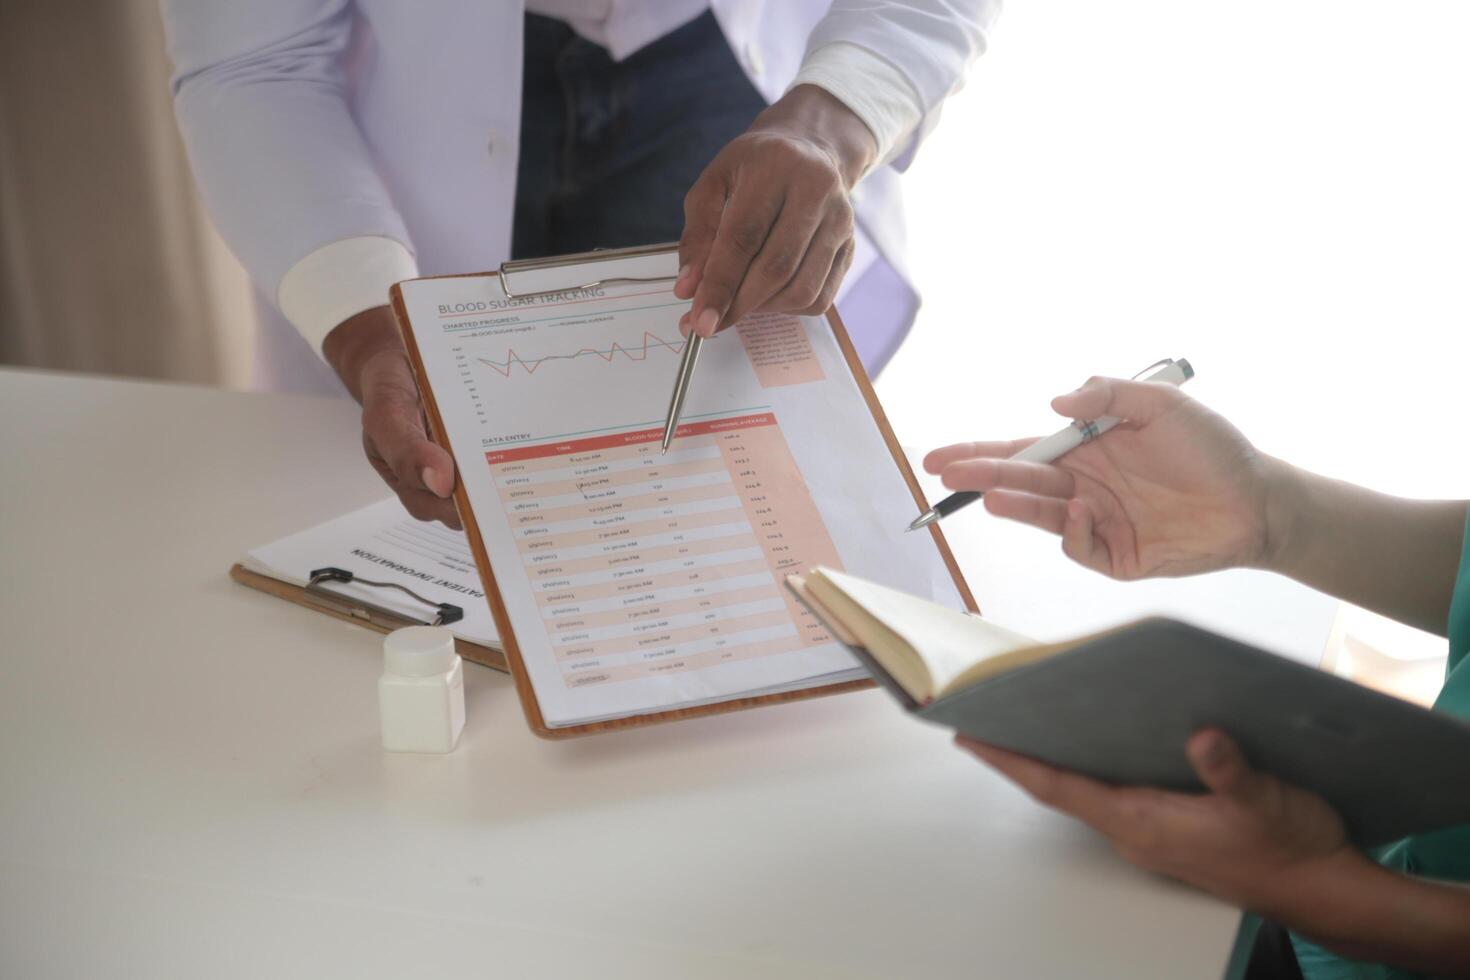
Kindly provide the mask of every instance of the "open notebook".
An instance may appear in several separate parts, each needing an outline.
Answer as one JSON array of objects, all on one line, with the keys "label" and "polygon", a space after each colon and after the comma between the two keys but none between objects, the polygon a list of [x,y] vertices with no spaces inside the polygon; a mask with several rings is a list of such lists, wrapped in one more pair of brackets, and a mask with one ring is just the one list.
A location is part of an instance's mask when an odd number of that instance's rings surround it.
[{"label": "open notebook", "polygon": [[816,568],[806,578],[795,574],[787,579],[789,587],[815,609],[832,630],[849,643],[861,646],[916,703],[925,704],[979,681],[1051,655],[1066,646],[1043,645],[975,615],[953,609],[831,569]]},{"label": "open notebook", "polygon": [[1221,726],[1238,741],[1254,765],[1324,797],[1338,809],[1358,843],[1372,845],[1470,820],[1470,725],[1206,630],[1163,618],[1146,619],[1064,643],[1040,644],[989,622],[838,570],[819,568],[787,579],[788,586],[862,660],[899,703],[919,717],[975,738],[1111,782],[1186,790],[1202,789],[1182,750],[1188,737],[1202,726]]}]

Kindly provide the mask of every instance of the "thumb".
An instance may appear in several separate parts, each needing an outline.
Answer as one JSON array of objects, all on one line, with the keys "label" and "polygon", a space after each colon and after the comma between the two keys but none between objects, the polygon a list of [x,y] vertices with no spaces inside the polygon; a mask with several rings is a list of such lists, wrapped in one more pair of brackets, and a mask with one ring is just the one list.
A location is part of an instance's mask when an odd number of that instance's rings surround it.
[{"label": "thumb", "polygon": [[1194,734],[1186,744],[1186,754],[1200,779],[1211,792],[1241,800],[1250,800],[1258,795],[1265,777],[1251,767],[1234,741],[1219,729],[1204,729]]},{"label": "thumb", "polygon": [[[449,498],[453,492],[454,478],[452,462],[444,460],[431,460],[430,464],[420,469],[420,477],[426,489],[440,498]],[[437,465],[446,461],[449,465]],[[438,449],[437,444],[434,448]]]},{"label": "thumb", "polygon": [[1118,417],[1139,424],[1146,424],[1176,406],[1185,396],[1175,386],[1157,382],[1140,382],[1101,377],[1093,377],[1077,390],[1057,397],[1052,402],[1052,408],[1061,415],[1077,419],[1094,419],[1104,416]]}]

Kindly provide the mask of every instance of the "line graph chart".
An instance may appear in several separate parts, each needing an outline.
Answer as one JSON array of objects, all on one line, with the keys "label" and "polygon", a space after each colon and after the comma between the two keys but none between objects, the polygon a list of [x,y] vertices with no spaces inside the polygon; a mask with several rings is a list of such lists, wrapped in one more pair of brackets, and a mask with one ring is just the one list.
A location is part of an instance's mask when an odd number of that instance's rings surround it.
[{"label": "line graph chart", "polygon": [[582,347],[577,350],[529,356],[521,354],[514,348],[507,348],[504,357],[499,359],[477,355],[473,359],[502,377],[509,378],[518,367],[530,376],[548,362],[561,361],[573,361],[583,358],[597,358],[610,365],[620,356],[630,362],[645,362],[653,350],[665,350],[675,355],[681,355],[687,342],[683,337],[673,342],[645,329],[640,341],[627,346],[615,340],[603,347]]}]

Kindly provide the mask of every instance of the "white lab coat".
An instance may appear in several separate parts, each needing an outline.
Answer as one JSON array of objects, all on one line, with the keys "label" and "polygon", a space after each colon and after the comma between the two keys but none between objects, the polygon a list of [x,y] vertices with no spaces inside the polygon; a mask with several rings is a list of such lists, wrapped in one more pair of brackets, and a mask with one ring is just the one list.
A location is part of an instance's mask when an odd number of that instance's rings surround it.
[{"label": "white lab coat", "polygon": [[[524,7],[518,0],[162,0],[175,72],[173,84],[178,120],[204,200],[224,237],[250,273],[271,321],[277,289],[291,266],[324,245],[356,236],[380,235],[406,244],[424,276],[491,269],[509,256],[517,168]],[[771,102],[783,94],[808,48],[843,40],[867,48],[897,66],[913,84],[926,112],[910,147],[864,179],[855,196],[860,249],[840,301],[844,317],[871,362],[884,360],[911,323],[919,301],[903,270],[903,227],[897,175],[936,119],[942,100],[959,87],[965,68],[980,52],[1001,0],[711,0],[714,14],[753,85]],[[304,341],[267,322],[259,367],[262,387],[319,388],[325,375]]]}]

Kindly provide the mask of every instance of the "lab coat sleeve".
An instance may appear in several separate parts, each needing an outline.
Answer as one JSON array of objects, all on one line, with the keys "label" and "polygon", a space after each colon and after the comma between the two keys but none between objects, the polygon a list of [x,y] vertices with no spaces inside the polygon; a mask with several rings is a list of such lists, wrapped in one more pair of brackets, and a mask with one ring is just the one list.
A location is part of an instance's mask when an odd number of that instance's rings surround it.
[{"label": "lab coat sleeve", "polygon": [[884,59],[863,48],[844,42],[836,42],[809,52],[790,88],[805,84],[823,88],[842,102],[862,120],[875,137],[877,166],[888,164],[907,148],[923,114],[922,104],[906,77]]},{"label": "lab coat sleeve", "polygon": [[833,0],[829,11],[815,27],[807,43],[808,56],[829,44],[850,44],[863,48],[892,65],[907,81],[919,99],[922,115],[902,148],[893,153],[892,166],[906,170],[918,146],[936,124],[945,98],[961,89],[968,66],[984,52],[990,32],[1001,8],[1001,0]]},{"label": "lab coat sleeve", "polygon": [[[263,293],[279,302],[282,280],[298,263],[334,242],[368,237],[400,244],[404,255],[412,257],[412,245],[402,220],[392,204],[348,104],[342,60],[352,40],[354,18],[351,0],[163,0],[162,9],[174,70],[172,88],[177,119],[204,202],[222,234]],[[318,346],[323,325],[298,324],[298,328]],[[412,270],[411,259],[397,264]]]}]

